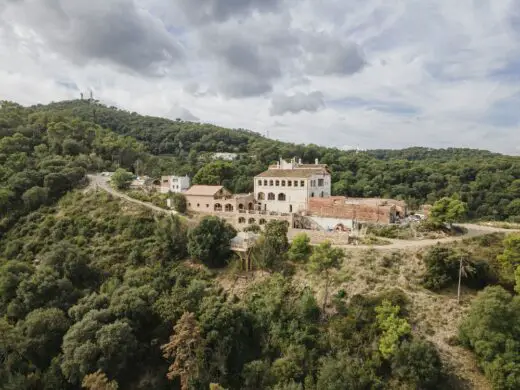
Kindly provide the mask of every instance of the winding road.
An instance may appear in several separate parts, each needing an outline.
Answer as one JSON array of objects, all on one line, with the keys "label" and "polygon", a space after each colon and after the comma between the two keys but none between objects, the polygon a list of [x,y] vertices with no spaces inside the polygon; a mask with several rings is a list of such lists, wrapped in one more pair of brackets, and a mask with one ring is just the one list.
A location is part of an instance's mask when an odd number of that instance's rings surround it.
[{"label": "winding road", "polygon": [[[435,245],[438,243],[448,243],[470,238],[481,236],[492,233],[503,233],[507,234],[520,232],[520,229],[508,229],[472,224],[460,224],[460,226],[467,229],[467,233],[463,235],[443,238],[439,239],[424,239],[410,240],[386,239],[391,244],[383,245],[333,245],[335,246],[347,249],[367,249],[371,248],[384,250],[417,249]],[[88,174],[89,184],[85,191],[98,188],[103,190],[115,196],[125,200],[148,208],[157,212],[168,214],[178,214],[173,210],[167,210],[154,205],[150,203],[141,201],[133,198],[112,188],[109,183],[109,177],[98,174]]]}]

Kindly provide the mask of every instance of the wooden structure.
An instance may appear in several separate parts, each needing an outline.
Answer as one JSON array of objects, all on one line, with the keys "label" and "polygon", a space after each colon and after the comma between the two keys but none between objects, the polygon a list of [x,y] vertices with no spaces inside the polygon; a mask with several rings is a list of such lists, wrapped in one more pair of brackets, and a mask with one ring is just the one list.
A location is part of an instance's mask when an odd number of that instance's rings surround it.
[{"label": "wooden structure", "polygon": [[242,269],[246,271],[252,271],[252,266],[251,255],[253,250],[260,235],[250,232],[240,232],[231,240],[230,245],[231,250],[238,254],[241,259]]}]

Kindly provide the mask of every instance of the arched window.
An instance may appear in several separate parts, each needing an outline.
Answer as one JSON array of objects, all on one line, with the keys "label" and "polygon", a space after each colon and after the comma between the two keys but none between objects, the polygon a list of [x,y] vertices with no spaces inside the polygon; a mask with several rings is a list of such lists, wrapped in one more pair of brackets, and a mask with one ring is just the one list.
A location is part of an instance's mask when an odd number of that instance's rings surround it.
[{"label": "arched window", "polygon": [[311,197],[314,197],[314,192],[312,192],[311,195]]},{"label": "arched window", "polygon": [[278,200],[281,201],[285,201],[286,199],[286,195],[284,193],[280,193],[279,195],[278,193]]},{"label": "arched window", "polygon": [[244,209],[244,205],[240,203],[238,206],[239,211],[240,210],[243,210]]},{"label": "arched window", "polygon": [[255,224],[255,222],[256,222],[254,218],[249,218],[248,223],[249,224]]},{"label": "arched window", "polygon": [[270,180],[269,183],[270,186],[273,186],[273,180]]},{"label": "arched window", "polygon": [[259,220],[259,225],[264,225],[266,222],[266,220],[262,218],[262,219]]},{"label": "arched window", "polygon": [[240,224],[244,224],[246,221],[247,220],[243,217],[241,217],[238,219],[238,223]]},{"label": "arched window", "polygon": [[324,192],[322,191],[321,190],[320,197],[324,197]]},{"label": "arched window", "polygon": [[249,203],[248,204],[248,210],[252,211],[254,210],[254,206],[252,202],[251,202]]},{"label": "arched window", "polygon": [[258,186],[261,186],[262,184],[262,180],[258,180]]},{"label": "arched window", "polygon": [[257,196],[258,200],[265,200],[265,194],[263,192],[259,192]]},{"label": "arched window", "polygon": [[233,210],[233,205],[229,204],[226,204],[225,207],[225,211],[228,212],[232,212]]},{"label": "arched window", "polygon": [[278,180],[275,181],[275,186],[279,186],[280,185],[280,181]]},{"label": "arched window", "polygon": [[222,205],[218,203],[217,202],[214,206],[214,211],[222,211]]},{"label": "arched window", "polygon": [[285,180],[282,180],[281,182],[281,186],[284,187],[285,187],[286,183]]},{"label": "arched window", "polygon": [[268,196],[268,200],[275,200],[276,198],[275,199],[275,194],[273,193],[269,193]]}]

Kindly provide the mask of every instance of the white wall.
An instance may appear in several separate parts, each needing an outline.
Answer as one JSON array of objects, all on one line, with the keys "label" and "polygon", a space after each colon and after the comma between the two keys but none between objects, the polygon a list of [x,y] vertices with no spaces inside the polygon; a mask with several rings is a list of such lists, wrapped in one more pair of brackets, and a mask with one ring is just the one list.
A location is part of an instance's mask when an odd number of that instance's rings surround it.
[{"label": "white wall", "polygon": [[[255,198],[261,205],[262,210],[279,212],[283,213],[298,212],[306,209],[308,197],[308,179],[304,178],[287,178],[277,177],[263,178],[255,178]],[[268,194],[272,192],[275,196],[275,200],[268,200]],[[279,200],[279,194],[285,194],[285,200]],[[264,193],[264,200],[259,200],[259,193]],[[298,181],[298,186],[294,188],[294,181]],[[267,180],[268,186],[263,185],[264,180]],[[277,179],[279,182],[279,186],[275,186]],[[271,179],[273,182],[273,186],[269,185]],[[262,186],[257,182],[260,180],[262,181]],[[304,182],[304,187],[300,186],[302,181]],[[282,181],[285,181],[285,186],[282,186]],[[289,179],[291,182],[291,186],[288,186]]]},{"label": "white wall", "polygon": [[[172,192],[172,193],[183,192],[190,188],[190,178],[187,176],[163,176],[161,179],[161,193],[165,193]],[[167,184],[163,182],[165,179],[169,180]]]}]

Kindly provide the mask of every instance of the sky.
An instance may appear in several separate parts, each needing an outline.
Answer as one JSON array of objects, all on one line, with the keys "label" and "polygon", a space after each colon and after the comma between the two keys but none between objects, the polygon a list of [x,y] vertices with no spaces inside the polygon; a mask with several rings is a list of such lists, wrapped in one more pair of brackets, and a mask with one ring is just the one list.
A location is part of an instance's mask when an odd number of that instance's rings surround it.
[{"label": "sky", "polygon": [[109,0],[0,0],[0,99],[15,101],[25,105],[78,98],[82,92],[104,103],[144,114],[211,123],[232,128],[246,128],[280,140],[345,148],[466,147],[484,149],[520,156],[520,0]]}]

